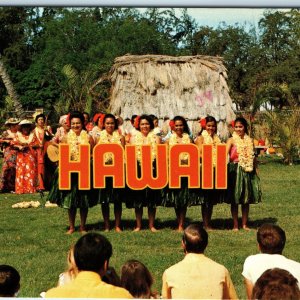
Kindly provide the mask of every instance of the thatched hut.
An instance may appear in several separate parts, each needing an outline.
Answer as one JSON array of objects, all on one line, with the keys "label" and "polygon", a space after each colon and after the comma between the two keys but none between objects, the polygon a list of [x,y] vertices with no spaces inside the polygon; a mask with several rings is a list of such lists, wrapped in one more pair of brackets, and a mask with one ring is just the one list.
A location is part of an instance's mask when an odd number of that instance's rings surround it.
[{"label": "thatched hut", "polygon": [[161,121],[167,116],[171,118],[177,115],[181,115],[188,118],[190,127],[195,131],[199,130],[198,123],[199,118],[209,115],[214,116],[219,123],[218,128],[219,133],[224,137],[227,135],[227,123],[234,119],[235,115],[232,108],[232,101],[229,95],[228,87],[226,81],[227,75],[222,58],[209,56],[182,56],[178,57],[157,55],[127,55],[116,58],[109,75],[112,85],[110,108],[111,112],[115,114],[120,115],[123,119],[130,118],[132,114],[155,114]]}]

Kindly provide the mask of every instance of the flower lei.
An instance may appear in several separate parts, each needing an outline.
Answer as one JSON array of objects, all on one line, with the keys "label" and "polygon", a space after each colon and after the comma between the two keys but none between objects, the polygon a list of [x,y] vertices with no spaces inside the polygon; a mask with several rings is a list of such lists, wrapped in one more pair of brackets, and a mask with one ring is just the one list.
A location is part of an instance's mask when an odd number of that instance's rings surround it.
[{"label": "flower lei", "polygon": [[220,144],[221,142],[220,138],[216,135],[218,134],[214,134],[213,137],[205,130],[203,130],[201,134],[202,137],[203,135],[204,143],[204,144],[208,145],[212,145],[213,146],[212,151],[212,156],[213,164],[215,167],[216,163],[216,158],[217,153],[216,149],[216,145]]},{"label": "flower lei", "polygon": [[18,132],[13,132],[9,129],[7,130],[2,134],[2,138],[4,139],[6,138],[10,138],[14,139],[16,137],[17,133]]},{"label": "flower lei", "polygon": [[253,169],[253,159],[254,155],[252,139],[246,134],[245,134],[243,139],[237,134],[234,131],[233,136],[234,143],[236,146],[239,159],[238,164],[242,167],[245,172],[251,172]]},{"label": "flower lei", "polygon": [[33,142],[33,140],[35,136],[34,132],[31,132],[29,135],[27,140],[21,132],[17,132],[16,136],[17,136],[18,141],[23,144],[28,144],[28,145]]},{"label": "flower lei", "polygon": [[71,147],[70,146],[71,154],[71,160],[74,161],[78,161],[79,159],[79,145],[82,144],[89,144],[89,137],[88,133],[84,130],[81,131],[79,136],[77,136],[75,132],[71,129],[67,134],[67,142]]},{"label": "flower lei", "polygon": [[[153,131],[149,132],[146,138],[140,131],[136,131],[135,135],[134,136],[134,143],[137,147],[136,148],[136,156],[138,161],[141,162],[141,146],[144,145],[150,145],[151,147],[151,151],[152,161],[154,161],[156,157],[156,136]],[[145,144],[144,142],[145,140]]]},{"label": "flower lei", "polygon": [[34,131],[38,140],[41,146],[43,143],[45,133],[44,129],[41,129],[37,127],[34,129]]},{"label": "flower lei", "polygon": [[[119,130],[115,130],[111,136],[106,130],[102,130],[99,135],[98,145],[99,144],[110,144],[108,143],[120,144],[121,146],[121,136],[118,131]],[[106,153],[104,157],[105,163],[107,163],[112,162],[113,156],[113,154],[111,153]]]},{"label": "flower lei", "polygon": [[[179,144],[179,142],[178,137],[176,133],[173,133],[170,137],[169,141],[169,145],[172,145]],[[190,142],[190,138],[188,134],[187,133],[183,133],[182,138],[180,142],[180,144],[189,144]],[[180,160],[185,161],[187,161],[189,157],[189,155],[185,153],[181,153],[180,156]]]}]

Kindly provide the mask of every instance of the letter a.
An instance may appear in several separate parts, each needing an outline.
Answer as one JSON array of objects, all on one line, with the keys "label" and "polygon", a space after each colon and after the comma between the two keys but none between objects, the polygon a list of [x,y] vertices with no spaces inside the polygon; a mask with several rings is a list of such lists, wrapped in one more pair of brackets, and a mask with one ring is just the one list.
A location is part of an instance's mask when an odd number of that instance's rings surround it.
[{"label": "letter a", "polygon": [[[124,154],[122,145],[117,144],[98,144],[93,148],[94,166],[93,172],[94,184],[94,188],[105,188],[105,178],[109,176],[113,178],[113,188],[124,188],[125,184],[124,173],[124,161],[123,156]],[[110,165],[106,165],[104,159],[106,153],[113,153],[113,163]]]}]

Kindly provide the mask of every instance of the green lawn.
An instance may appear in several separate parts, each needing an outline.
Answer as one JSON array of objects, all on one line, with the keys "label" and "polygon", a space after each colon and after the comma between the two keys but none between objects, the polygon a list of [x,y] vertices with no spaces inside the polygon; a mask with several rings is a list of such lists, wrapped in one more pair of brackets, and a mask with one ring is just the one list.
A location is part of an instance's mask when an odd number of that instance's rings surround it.
[{"label": "green lawn", "polygon": [[[40,200],[39,194],[18,196],[11,194],[0,194],[0,221],[1,264],[9,264],[17,268],[21,275],[21,297],[38,297],[40,292],[44,291],[56,285],[59,273],[65,270],[67,251],[71,245],[80,237],[79,232],[69,236],[65,235],[67,227],[67,214],[65,210],[57,208],[18,209],[12,209],[11,205],[21,201]],[[284,166],[277,162],[260,164],[260,174],[263,193],[263,202],[250,208],[250,226],[252,230],[248,232],[240,230],[236,233],[230,230],[232,225],[229,205],[223,204],[215,207],[213,215],[213,225],[217,229],[209,233],[209,243],[206,254],[213,259],[226,266],[229,270],[240,298],[246,298],[241,273],[244,260],[249,255],[257,252],[256,237],[256,227],[265,222],[277,223],[285,229],[287,236],[287,243],[284,254],[290,258],[300,261],[300,240],[298,236],[300,225],[300,207],[297,203],[300,199],[300,165],[292,166]],[[122,264],[127,260],[133,258],[140,260],[145,263],[153,274],[155,279],[155,289],[160,291],[162,274],[165,269],[183,258],[183,252],[180,246],[181,235],[173,230],[175,226],[175,214],[172,208],[159,208],[157,214],[158,233],[151,233],[146,229],[138,233],[131,232],[134,225],[134,211],[123,208],[123,219],[124,231],[118,234],[113,231],[104,233],[113,244],[113,255],[110,263],[119,271]],[[88,229],[101,232],[102,220],[100,206],[96,206],[89,211],[88,222]],[[190,207],[187,214],[187,223],[201,221],[200,207]]]}]

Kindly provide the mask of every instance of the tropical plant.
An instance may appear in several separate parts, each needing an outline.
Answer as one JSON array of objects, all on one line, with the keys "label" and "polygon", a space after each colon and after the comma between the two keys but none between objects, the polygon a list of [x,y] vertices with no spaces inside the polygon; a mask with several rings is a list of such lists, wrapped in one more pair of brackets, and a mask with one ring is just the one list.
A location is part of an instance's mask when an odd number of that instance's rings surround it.
[{"label": "tropical plant", "polygon": [[68,64],[63,67],[62,72],[66,79],[66,81],[60,83],[61,89],[61,97],[57,103],[55,104],[55,108],[58,113],[64,113],[71,110],[86,111],[91,114],[93,100],[95,95],[92,91],[95,86],[94,82],[95,82],[97,76],[96,72],[90,71],[84,71],[80,72],[75,69],[72,65]]},{"label": "tropical plant", "polygon": [[10,99],[10,103],[12,101],[13,106],[15,111],[16,116],[20,117],[23,113],[23,108],[18,95],[16,91],[9,75],[2,59],[1,53],[0,55],[0,76],[5,86]]}]

